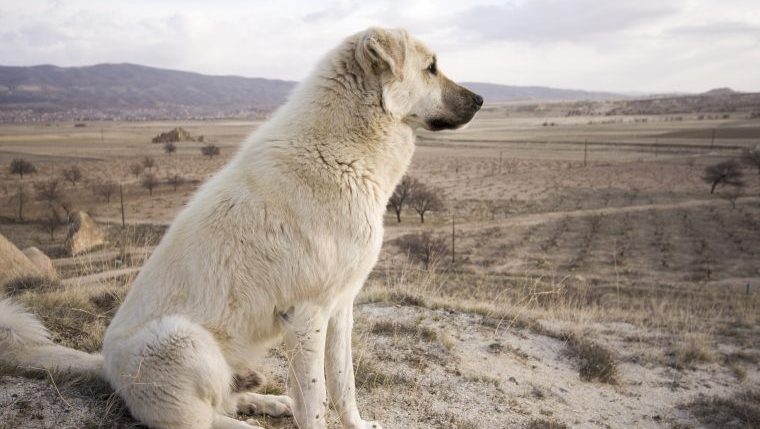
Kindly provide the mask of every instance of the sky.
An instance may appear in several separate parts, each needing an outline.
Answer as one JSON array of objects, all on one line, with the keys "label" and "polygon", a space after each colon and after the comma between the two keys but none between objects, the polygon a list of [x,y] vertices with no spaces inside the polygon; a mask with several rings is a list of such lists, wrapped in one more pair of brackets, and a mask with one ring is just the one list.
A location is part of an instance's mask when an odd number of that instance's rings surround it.
[{"label": "sky", "polygon": [[304,78],[322,55],[347,36],[372,25],[405,28],[437,52],[441,69],[454,80],[621,92],[700,92],[723,86],[743,91],[760,91],[760,0],[524,0],[500,1],[404,0],[331,1],[285,0],[165,0],[94,1],[76,0],[0,0],[0,65],[26,65],[49,64],[71,66],[125,62],[204,73],[297,80]]}]

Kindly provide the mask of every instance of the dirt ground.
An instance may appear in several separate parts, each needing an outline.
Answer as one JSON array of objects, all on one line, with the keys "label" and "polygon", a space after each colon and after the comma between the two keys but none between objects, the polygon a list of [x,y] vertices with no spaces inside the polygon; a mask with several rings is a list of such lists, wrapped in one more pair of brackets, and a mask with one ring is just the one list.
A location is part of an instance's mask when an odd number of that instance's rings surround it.
[{"label": "dirt ground", "polygon": [[[712,194],[702,179],[705,166],[734,157],[760,142],[760,122],[739,117],[706,120],[697,118],[566,116],[562,104],[523,109],[490,105],[467,129],[454,133],[421,133],[409,175],[440,190],[446,208],[425,215],[425,223],[407,206],[399,224],[393,212],[386,216],[386,243],[377,267],[357,304],[355,349],[360,408],[366,418],[379,419],[386,428],[760,428],[760,174],[748,167],[743,170],[745,186],[734,199],[726,186]],[[82,129],[69,124],[0,125],[0,232],[21,248],[35,245],[50,255],[63,279],[60,284],[37,286],[13,293],[40,315],[58,342],[91,351],[99,350],[102,333],[135,274],[177,212],[205,179],[232,157],[240,141],[260,124],[256,122],[201,122],[89,123]],[[133,427],[133,423],[109,387],[52,373],[22,378],[16,369],[3,368],[0,374],[0,428]],[[61,182],[62,199],[70,207],[86,210],[107,229],[110,244],[89,255],[69,259],[60,253],[66,226],[50,232],[43,223],[50,211],[48,202],[36,199],[34,184],[59,177],[63,168],[80,166],[84,178],[76,184]],[[398,239],[427,230],[449,246],[427,269],[401,250]],[[212,159],[200,155],[201,142],[181,142],[171,156],[150,138],[177,125],[221,147],[221,155]],[[276,348],[261,366],[269,378],[268,391],[279,392],[284,384],[285,364]],[[131,175],[130,165],[142,163],[146,155],[156,160],[152,172],[162,181],[150,196],[142,184],[145,174]],[[123,185],[126,228],[121,228],[121,206],[118,193],[107,202],[92,189],[110,180]],[[36,165],[38,172],[20,179],[7,169],[14,158],[25,158]],[[259,418],[264,427],[294,427],[290,419]],[[176,174],[184,179],[176,191],[164,180]],[[24,196],[23,221],[18,218],[19,189]],[[453,229],[455,256],[450,256]]]}]

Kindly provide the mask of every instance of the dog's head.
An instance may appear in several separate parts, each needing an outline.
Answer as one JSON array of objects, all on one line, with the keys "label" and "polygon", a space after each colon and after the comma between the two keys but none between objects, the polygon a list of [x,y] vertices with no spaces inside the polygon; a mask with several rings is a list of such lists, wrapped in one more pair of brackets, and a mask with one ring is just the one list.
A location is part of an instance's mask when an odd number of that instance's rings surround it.
[{"label": "dog's head", "polygon": [[389,30],[378,28],[371,28],[356,36],[356,58],[365,73],[376,79],[382,86],[383,107],[388,113],[414,127],[422,127],[431,130],[455,129],[468,123],[482,106],[483,98],[447,78],[438,68],[435,54],[421,42],[413,38],[404,30]]}]

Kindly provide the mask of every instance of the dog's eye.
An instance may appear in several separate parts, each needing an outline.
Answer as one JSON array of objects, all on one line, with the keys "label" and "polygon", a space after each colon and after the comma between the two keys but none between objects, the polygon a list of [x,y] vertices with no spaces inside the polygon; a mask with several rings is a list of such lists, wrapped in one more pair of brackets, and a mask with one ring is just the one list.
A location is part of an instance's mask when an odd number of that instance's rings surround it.
[{"label": "dog's eye", "polygon": [[435,61],[428,66],[426,70],[433,75],[436,75],[437,73],[437,66]]}]

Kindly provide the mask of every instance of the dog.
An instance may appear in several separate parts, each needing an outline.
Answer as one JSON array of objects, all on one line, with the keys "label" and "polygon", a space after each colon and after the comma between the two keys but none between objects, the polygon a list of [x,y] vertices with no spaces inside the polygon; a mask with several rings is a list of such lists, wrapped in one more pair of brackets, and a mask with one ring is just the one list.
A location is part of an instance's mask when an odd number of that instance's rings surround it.
[{"label": "dog", "polygon": [[[313,73],[296,87],[286,103],[244,143],[234,159],[202,186],[180,213],[141,270],[106,331],[102,354],[89,354],[53,344],[41,322],[11,300],[0,301],[0,359],[20,365],[82,373],[106,378],[137,420],[155,429],[250,429],[258,426],[233,418],[238,411],[293,416],[300,429],[325,428],[328,397],[345,428],[379,429],[380,423],[362,420],[357,407],[351,350],[353,302],[377,260],[383,237],[383,216],[389,198],[412,159],[416,131],[454,129],[469,123],[483,103],[482,97],[451,81],[438,68],[435,53],[403,30],[371,28],[348,38],[321,60]],[[289,365],[288,395],[264,395],[245,390],[258,384],[253,366],[262,354],[284,339]]]}]

